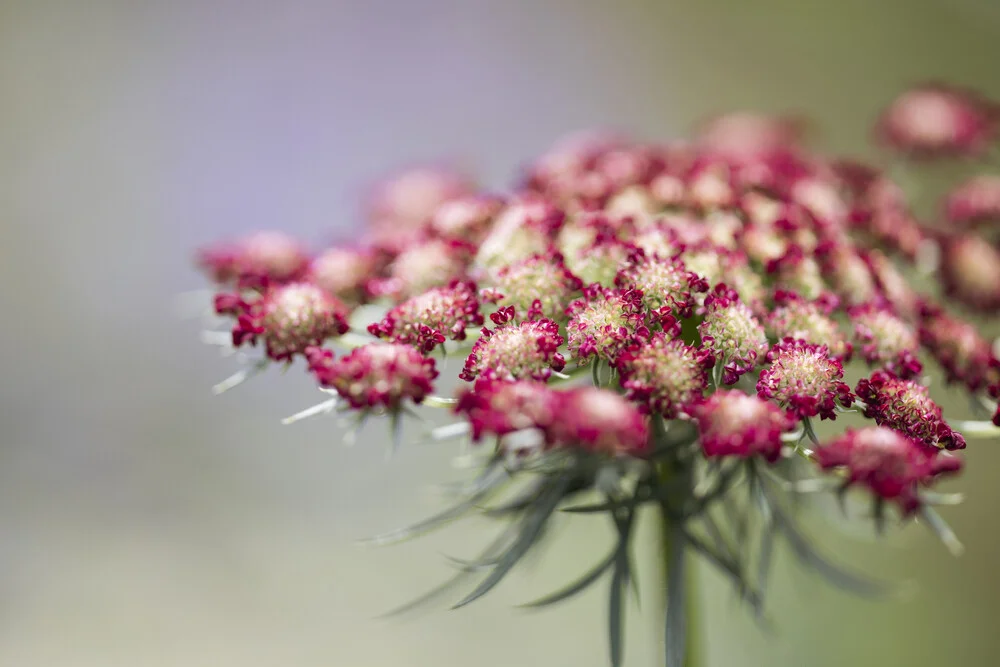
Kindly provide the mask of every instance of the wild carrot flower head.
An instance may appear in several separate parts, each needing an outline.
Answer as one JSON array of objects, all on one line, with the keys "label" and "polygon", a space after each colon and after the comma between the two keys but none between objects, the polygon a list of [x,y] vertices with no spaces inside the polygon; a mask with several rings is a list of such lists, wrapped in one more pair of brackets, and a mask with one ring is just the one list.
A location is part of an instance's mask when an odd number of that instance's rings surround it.
[{"label": "wild carrot flower head", "polygon": [[237,347],[248,343],[252,345],[261,340],[264,344],[267,356],[274,361],[290,361],[296,354],[304,354],[307,350],[347,331],[347,309],[340,301],[314,284],[304,282],[281,285],[271,288],[249,301],[238,299],[233,303],[233,311],[237,316],[237,321],[232,330],[233,344]]},{"label": "wild carrot flower head", "polygon": [[641,291],[643,305],[651,311],[675,312],[684,317],[690,317],[695,303],[693,294],[707,291],[708,285],[701,277],[687,270],[683,262],[675,257],[664,258],[657,255],[649,255],[639,249],[633,249],[627,260],[618,272],[614,280],[615,285],[624,289],[633,289]]},{"label": "wild carrot flower head", "polygon": [[867,262],[849,242],[843,241],[827,240],[819,245],[816,250],[816,256],[824,279],[834,293],[848,306],[857,306],[874,301],[879,296],[874,276]]},{"label": "wild carrot flower head", "polygon": [[509,202],[503,211],[499,213],[493,225],[478,247],[473,263],[478,273],[489,275],[502,267],[531,256],[550,252],[557,232],[565,218],[565,212],[548,200],[539,196],[526,194]]},{"label": "wild carrot flower head", "polygon": [[842,381],[844,369],[838,360],[831,358],[827,347],[808,343],[802,340],[787,338],[770,349],[768,355],[769,367],[762,371],[757,386],[757,392],[762,398],[774,400],[799,418],[804,418],[818,415],[824,419],[836,419],[835,409],[838,402],[845,407],[852,405],[854,398],[848,385]]},{"label": "wild carrot flower head", "polygon": [[442,239],[428,239],[411,244],[403,249],[390,264],[387,277],[374,283],[371,288],[376,294],[400,300],[417,295],[431,288],[447,284],[453,280],[465,278],[476,246],[458,240]]},{"label": "wild carrot flower head", "polygon": [[917,357],[920,343],[915,328],[894,314],[888,307],[867,304],[848,309],[848,314],[854,325],[854,340],[868,364],[882,366],[903,378],[910,378],[920,373],[922,369],[922,365]]},{"label": "wild carrot flower head", "polygon": [[768,273],[775,276],[777,286],[784,290],[797,293],[807,300],[817,299],[827,291],[827,287],[823,278],[820,266],[814,257],[806,255],[800,246],[792,245],[782,256],[768,262],[767,267]]},{"label": "wild carrot flower head", "polygon": [[565,266],[562,256],[557,253],[548,255],[533,255],[500,268],[496,275],[496,287],[484,290],[484,299],[497,303],[500,307],[513,306],[518,313],[523,313],[530,319],[547,318],[559,321],[566,320],[566,308],[579,295],[583,285],[582,281]]},{"label": "wild carrot flower head", "polygon": [[722,362],[724,370],[723,381],[727,384],[734,384],[740,376],[750,371],[759,363],[763,363],[769,347],[765,331],[749,307],[741,301],[735,291],[720,283],[706,298],[704,320],[699,326],[702,345],[709,350]]},{"label": "wild carrot flower head", "polygon": [[488,435],[501,437],[521,430],[534,429],[547,433],[555,418],[559,398],[554,391],[541,382],[529,380],[509,381],[490,378],[480,378],[470,387],[462,389],[455,410],[469,421],[473,439],[477,441]]},{"label": "wild carrot flower head", "polygon": [[996,105],[973,92],[942,84],[930,83],[909,89],[896,98],[883,112],[876,127],[876,136],[879,142],[895,151],[916,157],[930,157],[946,155],[975,155],[983,152],[996,137],[999,117]]},{"label": "wild carrot flower head", "polygon": [[775,296],[775,300],[778,305],[768,320],[768,327],[779,340],[787,338],[799,339],[809,343],[827,347],[831,357],[845,360],[850,358],[853,348],[846,336],[842,333],[836,321],[830,315],[836,302],[826,299],[808,301],[793,293],[779,291]]},{"label": "wild carrot flower head", "polygon": [[948,195],[944,207],[944,214],[948,221],[959,228],[973,227],[985,223],[1000,223],[1000,174],[982,174],[971,178],[955,187]]},{"label": "wild carrot flower head", "polygon": [[778,461],[783,446],[781,436],[795,428],[796,421],[794,417],[774,404],[738,390],[719,390],[693,406],[690,411],[698,427],[702,450],[708,458],[721,457],[747,458],[759,455],[770,462]]},{"label": "wild carrot flower head", "polygon": [[932,484],[940,475],[957,472],[961,467],[960,459],[940,454],[938,449],[886,427],[868,427],[856,430],[850,428],[841,436],[821,446],[814,452],[822,469],[843,468],[847,472],[849,484],[865,485],[877,498],[897,503],[904,514],[910,514],[921,508],[920,487]]},{"label": "wild carrot flower head", "polygon": [[617,366],[627,397],[651,412],[659,414],[671,419],[686,411],[688,407],[701,398],[707,387],[708,372],[715,362],[710,350],[686,345],[683,340],[670,338],[665,332],[658,332],[647,341],[637,342],[625,350],[618,359]]},{"label": "wild carrot flower head", "polygon": [[583,297],[571,303],[567,310],[569,321],[566,325],[569,351],[578,364],[585,363],[595,356],[612,363],[621,351],[636,339],[649,335],[642,300],[642,293],[637,290],[606,289],[596,285],[585,288]]},{"label": "wild carrot flower head", "polygon": [[488,231],[494,219],[503,209],[504,204],[501,198],[488,195],[466,195],[443,202],[434,212],[430,221],[430,228],[435,235],[445,238],[459,239],[477,244]]},{"label": "wild carrot flower head", "polygon": [[941,264],[941,275],[944,291],[950,296],[970,308],[985,312],[995,312],[1000,310],[1000,249],[979,236],[971,234],[967,234],[947,239],[942,245]]},{"label": "wild carrot flower head", "polygon": [[591,387],[583,387],[559,393],[557,407],[550,429],[552,439],[556,445],[580,448],[587,451],[610,454],[643,455],[648,448],[648,430],[646,419],[634,405],[613,391]]},{"label": "wild carrot flower head", "polygon": [[415,238],[421,228],[445,203],[471,193],[473,187],[468,177],[449,167],[438,165],[418,165],[389,176],[376,184],[369,195],[366,214],[374,238],[378,241],[396,247]]},{"label": "wild carrot flower head", "polygon": [[281,232],[266,231],[255,233],[235,243],[207,248],[200,253],[198,260],[199,264],[212,280],[221,285],[235,284],[241,287],[255,288],[295,280],[302,277],[308,265],[309,257],[302,245],[296,240]]},{"label": "wild carrot flower head", "polygon": [[997,367],[997,360],[991,345],[979,332],[973,324],[946,313],[941,307],[925,306],[918,333],[922,344],[946,372],[949,381],[963,384],[973,391],[977,391],[995,383],[1000,377],[1000,371]]},{"label": "wild carrot flower head", "polygon": [[349,303],[355,304],[364,301],[367,297],[367,286],[374,277],[377,263],[375,253],[368,249],[344,247],[332,247],[322,252],[311,261],[308,271],[309,280],[331,294]]},{"label": "wild carrot flower head", "polygon": [[434,360],[425,357],[409,345],[385,343],[373,343],[355,349],[343,357],[335,358],[330,350],[315,349],[310,352],[308,361],[311,370],[321,385],[332,388],[355,409],[385,408],[391,410],[398,410],[405,399],[419,404],[431,393],[437,373]]},{"label": "wild carrot flower head", "polygon": [[545,381],[553,371],[561,371],[565,365],[565,359],[557,350],[565,341],[559,333],[559,325],[549,319],[531,320],[515,323],[515,309],[510,305],[489,316],[496,325],[493,329],[484,328],[467,359],[460,378],[469,381],[482,377],[504,380],[532,379]]},{"label": "wild carrot flower head", "polygon": [[875,371],[871,377],[860,380],[856,388],[857,395],[865,404],[865,416],[875,420],[877,424],[890,427],[925,443],[950,449],[963,449],[966,445],[964,438],[949,427],[943,418],[941,408],[930,398],[928,388],[911,380],[903,380],[885,371]]},{"label": "wild carrot flower head", "polygon": [[475,284],[470,282],[454,281],[446,287],[433,288],[419,295],[412,297],[390,310],[381,322],[371,324],[367,329],[372,335],[395,342],[413,345],[422,352],[427,353],[446,340],[465,340],[466,328],[483,325],[484,319],[479,307]]}]

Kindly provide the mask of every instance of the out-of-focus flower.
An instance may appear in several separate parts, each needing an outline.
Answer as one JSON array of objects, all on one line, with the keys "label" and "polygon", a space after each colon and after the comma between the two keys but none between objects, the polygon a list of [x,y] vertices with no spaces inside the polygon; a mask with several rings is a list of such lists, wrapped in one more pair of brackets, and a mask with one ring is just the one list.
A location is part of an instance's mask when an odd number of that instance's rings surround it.
[{"label": "out-of-focus flower", "polygon": [[771,463],[780,459],[782,445],[781,435],[795,428],[796,419],[788,413],[772,403],[736,390],[718,390],[690,409],[699,430],[701,447],[707,457],[726,457],[747,458],[759,455]]},{"label": "out-of-focus flower", "polygon": [[303,277],[309,262],[308,253],[298,241],[281,232],[265,231],[253,234],[235,243],[220,245],[206,248],[199,253],[198,263],[214,282],[221,285],[235,284],[240,287],[255,288],[296,280]]},{"label": "out-of-focus flower", "polygon": [[400,300],[417,295],[431,288],[447,284],[453,280],[466,278],[475,249],[474,245],[454,239],[427,239],[410,245],[401,251],[390,264],[387,278],[374,281],[369,285],[369,289],[378,296],[387,296]]},{"label": "out-of-focus flower", "polygon": [[836,322],[830,316],[837,303],[831,299],[806,300],[791,292],[778,291],[775,295],[775,301],[778,306],[773,312],[767,322],[768,327],[779,340],[788,338],[799,339],[808,343],[827,347],[830,357],[843,360],[849,360],[853,351],[853,347]]},{"label": "out-of-focus flower", "polygon": [[983,152],[996,137],[1000,116],[997,105],[975,92],[937,83],[930,83],[911,88],[900,95],[883,111],[876,125],[876,138],[882,144],[896,151],[915,157],[929,157],[947,155],[977,155]]},{"label": "out-of-focus flower", "polygon": [[949,222],[960,227],[971,227],[984,223],[1000,223],[1000,174],[982,174],[974,177],[960,184],[949,193],[945,202],[945,215]]},{"label": "out-of-focus flower", "polygon": [[419,165],[387,177],[375,186],[369,196],[365,214],[374,240],[378,243],[398,248],[411,241],[420,230],[445,203],[473,193],[474,189],[472,182],[467,176],[449,167],[438,165]]},{"label": "out-of-focus flower", "polygon": [[917,357],[920,343],[916,330],[906,322],[892,313],[889,308],[871,304],[849,308],[848,314],[854,325],[854,338],[865,360],[871,365],[880,365],[905,379],[912,378],[921,372],[922,365]]},{"label": "out-of-focus flower", "polygon": [[904,514],[911,514],[920,508],[919,488],[934,482],[941,475],[958,471],[962,465],[960,459],[940,454],[938,449],[885,427],[868,427],[856,430],[850,428],[842,435],[819,447],[815,452],[819,464],[823,469],[842,468],[848,472],[848,484],[861,484],[868,487],[875,497],[896,502]]},{"label": "out-of-focus flower", "polygon": [[556,445],[578,447],[588,451],[610,454],[644,455],[648,448],[648,430],[645,418],[634,405],[613,391],[589,387],[582,387],[558,394],[557,409],[550,427],[551,438]]},{"label": "out-of-focus flower", "polygon": [[1000,249],[978,236],[969,234],[959,236],[947,239],[942,245],[940,269],[943,288],[948,295],[970,308],[986,312],[997,312],[1000,308]]},{"label": "out-of-focus flower", "polygon": [[322,252],[311,261],[308,271],[310,281],[335,296],[351,304],[360,303],[367,298],[367,286],[374,278],[377,263],[375,255],[371,250],[365,248],[333,247]]}]

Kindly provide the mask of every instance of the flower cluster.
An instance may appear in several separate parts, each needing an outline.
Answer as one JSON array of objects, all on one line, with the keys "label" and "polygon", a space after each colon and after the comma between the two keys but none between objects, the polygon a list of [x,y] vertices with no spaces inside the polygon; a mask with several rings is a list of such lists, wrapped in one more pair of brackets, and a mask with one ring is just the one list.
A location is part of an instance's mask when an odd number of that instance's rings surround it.
[{"label": "flower cluster", "polygon": [[[561,503],[583,491],[604,497],[578,511],[609,511],[626,550],[633,511],[643,503],[656,503],[683,543],[732,575],[749,604],[755,602],[753,577],[742,569],[756,558],[732,554],[709,521],[730,511],[725,497],[740,479],[771,530],[793,539],[801,556],[805,544],[782,508],[787,494],[809,489],[864,489],[880,511],[894,506],[903,517],[919,513],[949,545],[954,540],[933,507],[944,495],[928,489],[944,474],[958,471],[967,436],[1000,433],[1000,359],[970,316],[1000,312],[1000,174],[982,174],[956,187],[936,210],[944,224],[928,223],[911,207],[907,191],[877,167],[809,151],[800,119],[741,112],[710,119],[689,143],[643,143],[612,133],[592,133],[561,142],[527,166],[517,185],[507,193],[478,192],[466,176],[438,167],[417,167],[375,187],[367,210],[369,233],[362,241],[311,252],[295,240],[271,231],[201,252],[197,262],[216,289],[215,312],[228,320],[228,331],[213,334],[245,352],[262,343],[261,364],[304,360],[316,385],[337,397],[305,413],[339,410],[399,416],[417,409],[447,408],[453,422],[430,431],[433,439],[468,437],[488,463],[463,511],[473,508],[502,481],[530,471],[524,494],[490,511],[516,520],[518,533],[502,552],[487,552],[471,571],[494,568],[465,604],[495,585],[539,537],[546,520]],[[900,159],[980,158],[1000,134],[998,106],[973,92],[931,83],[910,89],[889,104],[874,127],[879,145]],[[935,371],[968,392],[980,419],[947,419],[929,391]],[[812,419],[835,420],[847,414],[871,424],[825,438],[817,435]],[[608,559],[617,587],[630,580],[627,552]],[[462,357],[449,382],[437,377],[448,366],[431,355]]]}]

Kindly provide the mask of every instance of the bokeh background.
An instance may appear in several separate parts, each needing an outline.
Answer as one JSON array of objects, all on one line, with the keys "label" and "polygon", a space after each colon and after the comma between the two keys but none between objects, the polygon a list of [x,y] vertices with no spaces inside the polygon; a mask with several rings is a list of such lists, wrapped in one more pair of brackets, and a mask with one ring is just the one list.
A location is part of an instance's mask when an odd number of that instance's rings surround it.
[{"label": "bokeh background", "polygon": [[[432,484],[460,478],[447,447],[408,448],[387,464],[382,430],[347,450],[331,420],[281,427],[277,419],[317,400],[306,378],[274,372],[219,398],[208,387],[232,371],[232,362],[198,343],[198,323],[177,317],[175,295],[202,286],[189,261],[196,244],[276,226],[316,243],[359,234],[358,196],[368,182],[399,164],[442,157],[469,167],[491,186],[504,184],[518,165],[567,131],[611,124],[650,138],[675,136],[704,114],[732,108],[803,111],[816,120],[820,144],[864,155],[869,122],[888,98],[910,81],[943,77],[1000,95],[1000,6],[992,0],[496,0],[3,0],[0,4],[0,465],[0,664],[35,667],[236,666],[605,665],[603,590],[550,613],[523,613],[510,607],[574,576],[610,536],[604,526],[585,519],[560,521],[552,549],[496,593],[460,613],[436,610],[391,622],[374,617],[449,573],[439,553],[471,555],[491,527],[474,525],[386,551],[358,550],[351,540],[419,517],[440,505]],[[702,582],[705,641],[711,665],[994,665],[997,660],[999,455],[993,442],[969,448],[965,506],[946,511],[969,550],[957,561],[918,526],[876,544],[863,530],[848,538],[819,514],[809,517],[811,532],[837,557],[866,571],[921,585],[904,600],[872,603],[829,589],[780,555],[771,606],[773,629],[768,633],[751,623],[723,584],[706,572]],[[632,610],[628,631],[628,665],[657,665],[660,631],[654,613]]]}]

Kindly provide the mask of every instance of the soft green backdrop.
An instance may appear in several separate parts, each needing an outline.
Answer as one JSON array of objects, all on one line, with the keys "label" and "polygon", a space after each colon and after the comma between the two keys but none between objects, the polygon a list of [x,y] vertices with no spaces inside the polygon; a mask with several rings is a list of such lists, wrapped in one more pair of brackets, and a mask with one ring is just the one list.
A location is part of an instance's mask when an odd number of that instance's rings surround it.
[{"label": "soft green backdrop", "polygon": [[[398,162],[446,155],[471,166],[493,185],[563,132],[600,124],[619,125],[649,137],[672,136],[705,114],[733,107],[803,110],[816,120],[821,144],[864,152],[868,124],[881,104],[909,81],[933,77],[973,84],[999,96],[1000,6],[990,0],[853,0],[819,3],[806,0],[506,0],[502,1],[4,0],[0,5],[0,339],[4,374],[0,399],[0,664],[38,667],[215,666],[604,665],[605,652],[603,591],[546,615],[518,613],[509,606],[574,575],[608,536],[606,528],[585,519],[561,522],[546,557],[488,599],[459,613],[434,612],[397,622],[373,621],[373,615],[418,592],[447,572],[438,553],[469,554],[488,527],[474,526],[386,552],[359,551],[350,540],[417,518],[437,506],[430,484],[458,477],[446,448],[410,448],[386,465],[381,430],[348,451],[329,420],[282,428],[276,420],[316,400],[305,378],[275,373],[220,399],[207,392],[232,366],[197,343],[196,324],[176,318],[173,295],[200,285],[187,260],[197,243],[262,227],[281,226],[315,242],[357,234],[356,200],[361,185]],[[1000,579],[996,572],[999,455],[995,443],[973,443],[964,482],[968,504],[947,512],[969,549],[958,561],[916,526],[882,544],[850,539],[811,518],[829,551],[865,570],[922,585],[907,601],[875,604],[833,592],[779,557],[772,601],[775,632],[762,634],[715,579],[705,581],[704,622],[712,665],[993,666],[1000,644],[995,627]],[[656,665],[660,630],[653,614],[632,613],[627,664]]]}]

